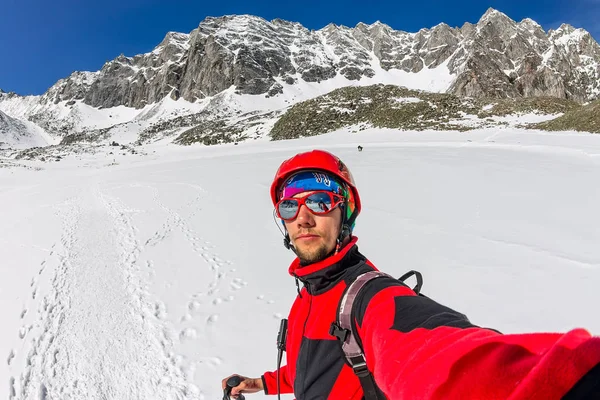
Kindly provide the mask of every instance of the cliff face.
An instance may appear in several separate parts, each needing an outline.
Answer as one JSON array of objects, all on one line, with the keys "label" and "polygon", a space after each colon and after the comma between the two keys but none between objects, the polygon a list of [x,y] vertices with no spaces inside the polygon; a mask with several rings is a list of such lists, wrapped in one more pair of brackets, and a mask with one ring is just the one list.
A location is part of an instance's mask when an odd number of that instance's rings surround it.
[{"label": "cliff face", "polygon": [[100,71],[91,73],[77,72],[53,86],[43,97],[43,101],[59,102],[64,100],[81,99],[91,106],[104,108],[122,105],[139,108],[168,96],[192,101],[216,94],[234,85],[238,93],[275,95],[283,91],[282,83],[293,84],[298,81],[319,82],[341,75],[352,81],[376,75],[375,65],[384,70],[396,69],[408,72],[418,72],[426,68],[435,68],[445,63],[455,78],[448,91],[453,94],[480,97],[514,97],[549,96],[583,101],[596,99],[600,94],[600,47],[588,32],[565,25],[547,33],[534,21],[528,18],[518,23],[501,13],[490,8],[475,25],[467,23],[462,28],[452,28],[445,24],[411,33],[393,30],[389,26],[379,23],[348,28],[331,24],[318,31],[310,31],[299,24],[280,20],[269,21],[248,15],[207,18],[191,34],[169,33],[152,52],[132,57],[120,56],[104,65]]}]

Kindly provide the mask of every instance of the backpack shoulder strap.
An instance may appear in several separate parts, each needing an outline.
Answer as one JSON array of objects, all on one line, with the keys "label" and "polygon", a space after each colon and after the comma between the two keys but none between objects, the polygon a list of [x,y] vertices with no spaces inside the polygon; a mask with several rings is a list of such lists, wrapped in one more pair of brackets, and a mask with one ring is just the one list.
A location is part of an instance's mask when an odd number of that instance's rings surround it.
[{"label": "backpack shoulder strap", "polygon": [[352,317],[353,304],[362,288],[371,280],[380,277],[392,277],[387,274],[377,271],[370,271],[359,276],[346,288],[339,303],[337,321],[333,323],[330,328],[330,334],[337,337],[341,343],[346,359],[359,379],[362,387],[366,400],[374,400],[381,399],[373,378],[367,367],[365,358],[361,347],[356,339],[353,328]]},{"label": "backpack shoulder strap", "polygon": [[[365,400],[379,400],[385,397],[377,387],[373,377],[367,367],[366,362],[362,348],[356,337],[352,320],[352,313],[355,301],[363,287],[370,281],[377,278],[382,277],[394,278],[387,274],[379,271],[370,271],[359,276],[347,287],[343,293],[338,307],[337,320],[331,325],[329,333],[334,336],[340,341],[343,351],[348,362],[359,379],[364,392]],[[413,289],[418,296],[425,296],[420,293],[423,283],[423,279],[421,273],[412,269],[397,280],[403,283],[407,279],[414,275],[417,281],[417,285]]]}]

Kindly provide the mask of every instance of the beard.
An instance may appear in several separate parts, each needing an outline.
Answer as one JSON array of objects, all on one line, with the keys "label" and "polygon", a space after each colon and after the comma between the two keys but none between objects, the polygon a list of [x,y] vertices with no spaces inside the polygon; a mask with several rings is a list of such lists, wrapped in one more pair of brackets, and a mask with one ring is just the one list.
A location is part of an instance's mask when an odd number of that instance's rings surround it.
[{"label": "beard", "polygon": [[330,256],[333,251],[328,249],[325,242],[316,248],[302,249],[296,247],[296,253],[300,261],[300,265],[305,266],[311,264],[316,263],[325,259]]}]

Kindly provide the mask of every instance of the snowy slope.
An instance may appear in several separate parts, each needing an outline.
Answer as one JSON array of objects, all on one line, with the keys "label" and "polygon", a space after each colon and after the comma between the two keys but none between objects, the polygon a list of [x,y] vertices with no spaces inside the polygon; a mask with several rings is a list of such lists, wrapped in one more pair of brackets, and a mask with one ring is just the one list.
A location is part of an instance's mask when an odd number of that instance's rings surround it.
[{"label": "snowy slope", "polygon": [[191,114],[202,110],[204,103],[193,104],[184,100],[174,101],[168,97],[157,103],[149,105],[141,109],[122,106],[100,109],[88,105],[79,100],[71,103],[64,101],[57,104],[45,104],[39,101],[39,96],[15,96],[0,101],[0,110],[13,117],[25,120],[32,120],[37,122],[49,132],[48,136],[52,137],[54,141],[60,141],[67,133],[86,132],[114,127],[117,131],[122,130],[124,126],[132,126],[127,130],[133,133],[131,141],[136,140],[140,131],[145,127],[162,120],[174,118],[178,116]]},{"label": "snowy slope", "polygon": [[28,121],[23,121],[9,116],[1,111],[0,112],[0,148],[8,147],[13,148],[25,148],[46,146],[52,144],[54,144],[55,140],[47,135],[45,131],[36,125]]},{"label": "snowy slope", "polygon": [[[55,164],[21,161],[26,166],[38,166],[44,169],[0,168],[0,322],[0,353],[6,362],[0,364],[0,395],[12,399],[221,399],[220,380],[232,372],[256,376],[276,366],[275,340],[280,318],[285,316],[297,292],[293,281],[286,271],[293,254],[283,248],[277,223],[273,220],[268,188],[279,163],[296,152],[317,147],[334,151],[348,164],[357,180],[364,208],[355,228],[361,251],[383,270],[397,276],[413,268],[425,274],[425,294],[466,314],[474,323],[507,332],[560,331],[583,326],[600,335],[600,321],[593,316],[600,297],[596,283],[600,281],[600,191],[594,183],[600,181],[600,136],[502,130],[478,130],[466,133],[366,131],[356,134],[339,132],[317,137],[277,142],[256,141],[234,145],[186,148],[160,144],[145,147],[146,157],[102,153],[72,157]],[[258,394],[247,399],[266,398]]]}]

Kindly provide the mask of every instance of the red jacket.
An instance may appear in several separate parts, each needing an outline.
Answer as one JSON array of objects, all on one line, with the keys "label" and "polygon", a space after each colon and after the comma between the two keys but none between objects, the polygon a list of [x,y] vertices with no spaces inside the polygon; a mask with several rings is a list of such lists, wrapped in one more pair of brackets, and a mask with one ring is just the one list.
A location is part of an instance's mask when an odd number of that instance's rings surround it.
[{"label": "red jacket", "polygon": [[[379,389],[390,399],[436,399],[445,400],[460,399],[511,400],[600,398],[600,340],[581,328],[564,334],[542,333],[504,335],[493,330],[475,326],[465,316],[426,297],[416,295],[410,288],[391,278],[378,278],[368,283],[356,300],[354,317],[368,366]],[[347,285],[359,275],[376,268],[358,250],[354,240],[339,253],[321,262],[302,267],[297,258],[290,267],[290,273],[304,283],[304,287],[296,298],[289,315],[286,349],[287,365],[281,368],[280,393],[294,393],[297,399],[361,399],[363,395],[359,380],[346,362],[339,341],[329,334],[330,324],[335,321],[340,298]],[[267,372],[262,377],[266,394],[277,394],[277,372]],[[588,397],[582,394],[594,391],[599,397]]]}]

